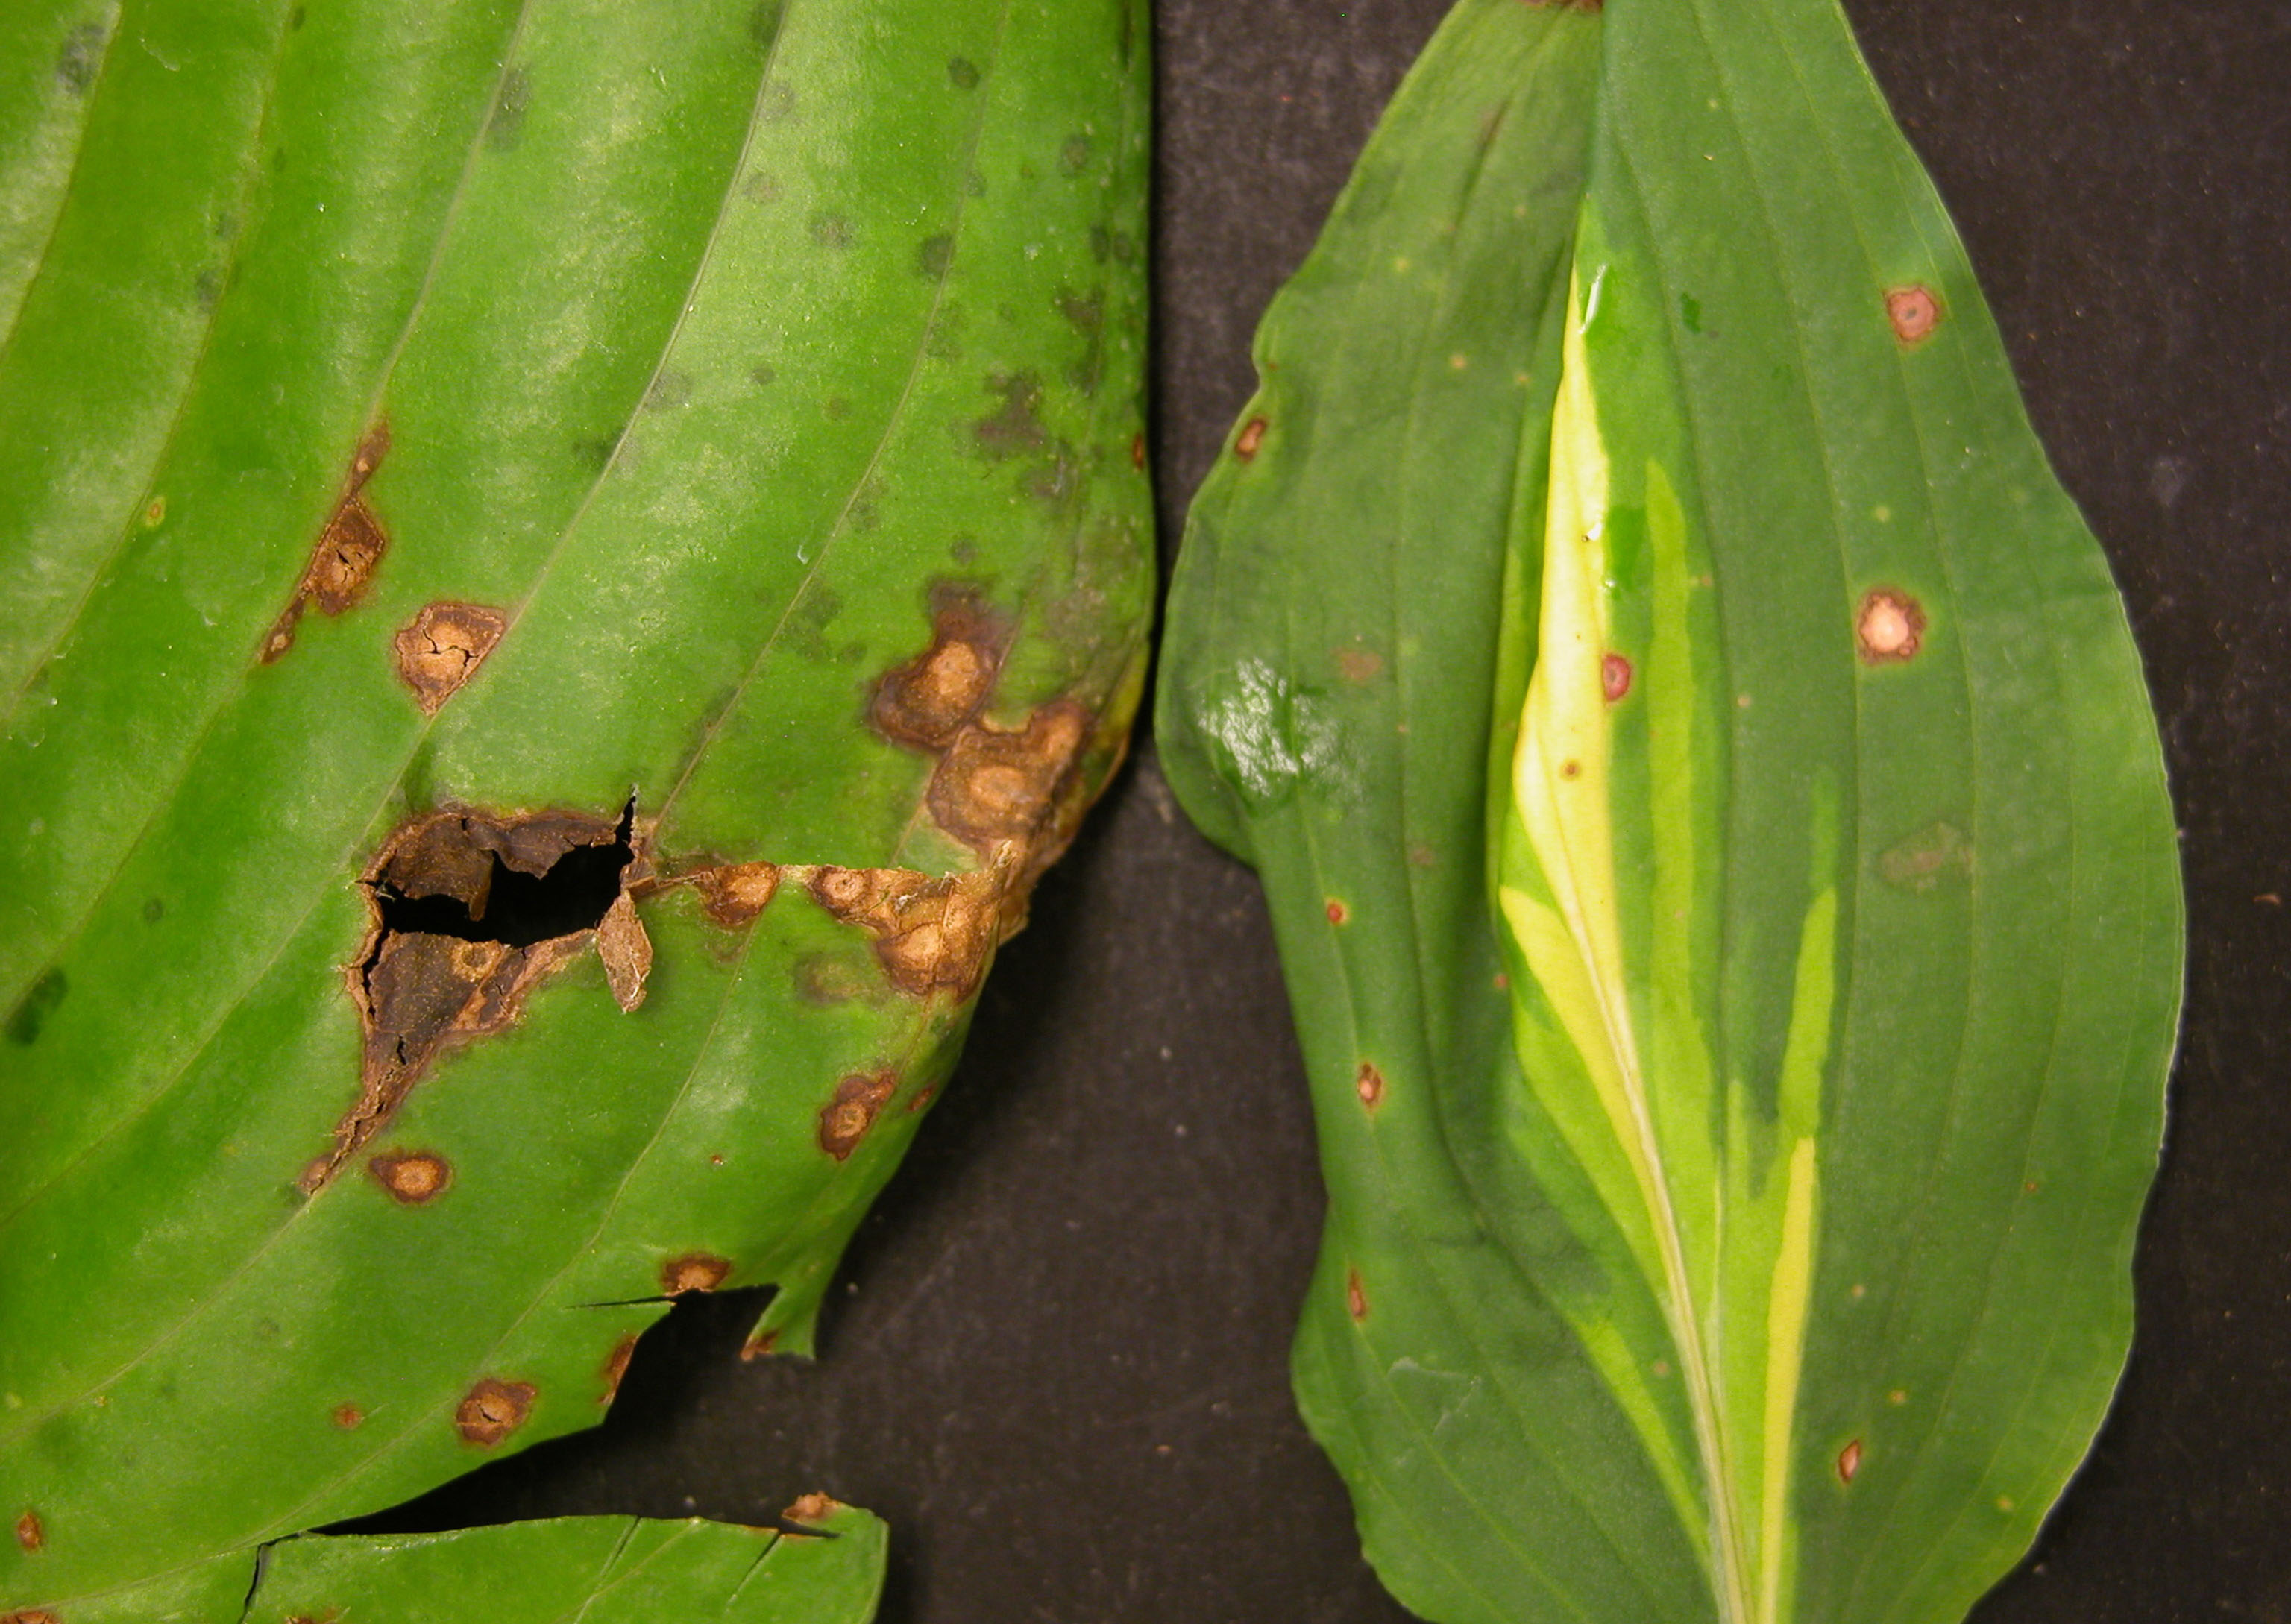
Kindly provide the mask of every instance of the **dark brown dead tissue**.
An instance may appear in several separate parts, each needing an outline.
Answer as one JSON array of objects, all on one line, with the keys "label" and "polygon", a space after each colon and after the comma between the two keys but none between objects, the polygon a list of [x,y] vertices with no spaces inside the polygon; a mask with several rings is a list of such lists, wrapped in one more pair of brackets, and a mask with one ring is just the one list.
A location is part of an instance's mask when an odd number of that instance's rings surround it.
[{"label": "dark brown dead tissue", "polygon": [[631,799],[616,821],[565,810],[509,814],[455,807],[408,821],[390,837],[363,878],[371,921],[366,945],[345,977],[364,1034],[359,1093],[334,1130],[333,1148],[304,1171],[299,1183],[307,1193],[319,1188],[386,1123],[440,1051],[501,1031],[518,1020],[531,990],[597,938],[613,993],[626,1009],[641,1002],[652,950],[628,890],[650,876]]}]

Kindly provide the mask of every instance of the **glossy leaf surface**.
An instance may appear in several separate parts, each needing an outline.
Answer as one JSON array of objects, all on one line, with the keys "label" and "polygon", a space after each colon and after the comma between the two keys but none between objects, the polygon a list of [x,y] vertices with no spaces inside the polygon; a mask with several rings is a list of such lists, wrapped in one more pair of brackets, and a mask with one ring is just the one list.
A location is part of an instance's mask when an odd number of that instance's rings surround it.
[{"label": "glossy leaf surface", "polygon": [[776,1283],[755,1348],[804,1352],[829,1272],[950,1065],[993,949],[1114,760],[1137,687],[1151,575],[1139,431],[1146,32],[1131,4],[699,4],[148,0],[25,8],[0,26],[0,289],[15,301],[0,337],[0,767],[10,784],[0,894],[0,1503],[39,1536],[0,1544],[0,1608],[53,1604],[404,1499],[475,1463],[597,1419],[637,1333],[680,1290]]},{"label": "glossy leaf surface", "polygon": [[[1266,322],[1260,398],[1196,507],[1173,613],[1162,738],[1180,796],[1265,874],[1313,1074],[1332,1213],[1296,1358],[1301,1402],[1353,1485],[1371,1556],[1402,1599],[1433,1619],[1956,1620],[2028,1544],[2103,1414],[2128,1342],[2132,1237],[2155,1158],[2179,985],[2180,911],[2172,822],[2137,662],[2103,559],[2043,462],[1959,245],[1827,0],[1612,0],[1599,15],[1461,5],[1396,100],[1313,260]],[[1513,42],[1506,93],[1555,126],[1535,171],[1503,176],[1492,36]],[[1438,413],[1496,366],[1527,398],[1443,430]]]}]

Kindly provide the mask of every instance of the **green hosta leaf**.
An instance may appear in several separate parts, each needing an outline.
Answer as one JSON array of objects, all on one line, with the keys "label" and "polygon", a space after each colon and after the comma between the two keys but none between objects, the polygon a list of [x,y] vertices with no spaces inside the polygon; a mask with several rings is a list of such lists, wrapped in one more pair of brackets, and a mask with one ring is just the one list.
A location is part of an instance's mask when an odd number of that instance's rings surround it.
[{"label": "green hosta leaf", "polygon": [[[2180,978],[2181,920],[2172,822],[2135,655],[2103,559],[2042,460],[1962,252],[1828,0],[1612,0],[1598,19],[1468,2],[1450,20],[1389,115],[1314,259],[1266,319],[1254,430],[1198,502],[1175,607],[1162,727],[1180,794],[1265,872],[1314,1073],[1332,1200],[1328,1245],[1297,1351],[1300,1400],[1354,1485],[1371,1555],[1403,1598],[1434,1619],[1955,1620],[2025,1547],[2098,1426],[2127,1346],[2132,1237],[2155,1156]],[[1513,42],[1508,94],[1560,126],[1534,171],[1496,183],[1495,36]],[[1530,355],[1528,400],[1443,433],[1437,414],[1491,361]],[[1507,252],[1513,282],[1552,293],[1537,320],[1495,301]],[[1438,241],[1442,292],[1416,277]]]},{"label": "green hosta leaf", "polygon": [[377,0],[137,0],[16,8],[0,28],[0,708],[8,799],[0,864],[0,1508],[33,1535],[0,1543],[0,1607],[54,1606],[405,1498],[487,1458],[597,1419],[637,1333],[683,1290],[777,1284],[755,1347],[803,1352],[834,1259],[948,1070],[991,952],[1112,765],[1137,694],[1152,574],[1139,430],[1146,28],[1138,4],[567,0],[405,6]]},{"label": "green hosta leaf", "polygon": [[444,1619],[539,1624],[591,1615],[658,1621],[724,1620],[726,1624],[862,1624],[872,1615],[882,1581],[886,1545],[884,1525],[866,1514],[822,1499],[792,1507],[799,1533],[712,1523],[591,1517],[538,1521],[444,1533],[374,1537],[302,1536],[201,1562],[178,1573],[74,1604],[71,1624],[282,1624],[331,1618],[355,1618],[367,1624],[426,1624]]}]

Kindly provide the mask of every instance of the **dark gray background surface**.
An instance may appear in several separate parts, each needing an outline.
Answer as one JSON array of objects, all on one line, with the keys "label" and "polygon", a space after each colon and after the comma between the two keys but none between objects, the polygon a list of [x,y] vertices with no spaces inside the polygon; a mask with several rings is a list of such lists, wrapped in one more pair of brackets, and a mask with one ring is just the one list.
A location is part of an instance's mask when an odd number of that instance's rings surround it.
[{"label": "dark gray background surface", "polygon": [[[1255,880],[1190,832],[1143,748],[993,973],[962,1069],[849,1257],[814,1366],[736,1359],[757,1302],[746,1296],[684,1305],[643,1346],[608,1424],[487,1468],[390,1517],[401,1528],[588,1510],[763,1519],[816,1488],[886,1515],[895,1530],[887,1624],[1384,1624],[1405,1620],[1359,1560],[1344,1491],[1293,1416],[1284,1361],[1322,1206],[1299,1068]],[[2184,833],[2193,929],[2190,1000],[2166,1161],[2139,1254],[2139,1341],[2113,1419],[2032,1557],[1982,1606],[1981,1624],[2291,1623],[2291,4],[2279,0],[1849,0],[1872,65],[1952,209],[1999,318],[2039,430],[2117,563],[2161,712]],[[1300,259],[1385,98],[1444,8],[1443,0],[1162,0],[1155,452],[1167,560],[1188,498],[1251,386],[1247,339],[1267,298]]]}]

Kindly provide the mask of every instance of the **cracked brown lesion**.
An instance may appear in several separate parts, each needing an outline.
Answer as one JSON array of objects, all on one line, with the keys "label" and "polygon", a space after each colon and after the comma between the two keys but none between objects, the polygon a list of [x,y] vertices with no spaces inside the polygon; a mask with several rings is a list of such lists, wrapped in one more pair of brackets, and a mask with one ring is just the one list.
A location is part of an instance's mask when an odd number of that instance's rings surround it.
[{"label": "cracked brown lesion", "polygon": [[393,638],[392,649],[398,673],[426,715],[434,715],[470,679],[507,632],[508,618],[502,611],[484,606],[455,602],[439,602],[426,606]]},{"label": "cracked brown lesion", "polygon": [[264,664],[273,663],[292,647],[301,617],[311,606],[328,616],[340,615],[358,606],[390,543],[386,531],[361,493],[390,449],[390,431],[386,422],[377,422],[356,451],[342,496],[323,528],[291,599],[266,637],[259,657]]},{"label": "cracked brown lesion", "polygon": [[534,1384],[486,1378],[475,1384],[457,1406],[454,1419],[455,1429],[465,1441],[484,1448],[493,1448],[525,1423],[539,1394]]},{"label": "cracked brown lesion", "polygon": [[[652,951],[630,899],[630,888],[649,876],[649,860],[637,848],[632,800],[617,823],[568,810],[510,816],[456,808],[414,819],[391,835],[362,879],[370,916],[366,943],[344,976],[363,1033],[359,1095],[334,1129],[333,1148],[306,1169],[298,1184],[308,1194],[322,1188],[388,1122],[442,1051],[512,1025],[534,989],[598,938],[613,992],[626,1009],[641,1002]],[[514,890],[518,917],[504,918],[496,890]],[[592,903],[567,888],[610,893],[610,903]]]},{"label": "cracked brown lesion", "polygon": [[709,919],[727,929],[741,929],[752,922],[776,895],[782,876],[779,864],[760,862],[725,864],[693,872],[679,878],[695,887]]},{"label": "cracked brown lesion", "polygon": [[917,871],[896,868],[863,870],[823,866],[784,872],[805,887],[821,908],[843,923],[867,931],[888,980],[898,991],[920,998],[943,990],[962,1001],[975,993],[994,947],[1009,936],[1005,905],[1009,872],[1005,866],[930,879]]}]

